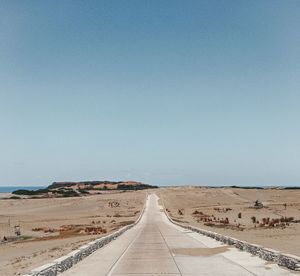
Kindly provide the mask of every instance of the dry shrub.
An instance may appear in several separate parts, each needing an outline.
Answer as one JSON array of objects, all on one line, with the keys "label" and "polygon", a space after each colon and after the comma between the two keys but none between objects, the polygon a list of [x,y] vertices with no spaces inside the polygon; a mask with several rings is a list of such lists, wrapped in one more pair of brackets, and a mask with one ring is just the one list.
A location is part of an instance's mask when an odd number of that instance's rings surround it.
[{"label": "dry shrub", "polygon": [[178,209],[178,214],[182,216],[184,215],[184,209]]},{"label": "dry shrub", "polygon": [[122,216],[118,213],[114,214],[114,217],[120,217]]},{"label": "dry shrub", "polygon": [[194,215],[204,215],[203,212],[196,210],[191,214]]}]

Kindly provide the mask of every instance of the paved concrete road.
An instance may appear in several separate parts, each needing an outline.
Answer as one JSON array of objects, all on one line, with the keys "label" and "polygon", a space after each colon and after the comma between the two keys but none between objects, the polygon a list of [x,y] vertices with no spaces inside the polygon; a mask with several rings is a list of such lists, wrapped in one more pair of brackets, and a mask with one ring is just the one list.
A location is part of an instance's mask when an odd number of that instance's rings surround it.
[{"label": "paved concrete road", "polygon": [[165,275],[169,276],[182,275],[196,276],[205,275],[211,275],[215,276],[220,275],[239,275],[293,275],[290,271],[282,269],[275,264],[270,264],[245,252],[241,252],[235,248],[230,248],[226,247],[221,243],[207,237],[186,230],[174,225],[169,222],[158,203],[158,197],[153,194],[148,197],[145,213],[139,224],[103,248],[95,252],[91,255],[63,274],[63,276],[125,276],[132,275],[136,276]]}]

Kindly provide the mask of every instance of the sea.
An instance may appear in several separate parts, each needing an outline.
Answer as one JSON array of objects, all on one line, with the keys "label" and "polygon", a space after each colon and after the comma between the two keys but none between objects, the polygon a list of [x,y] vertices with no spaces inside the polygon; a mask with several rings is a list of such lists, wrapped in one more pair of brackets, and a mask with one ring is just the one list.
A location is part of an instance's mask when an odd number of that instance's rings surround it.
[{"label": "sea", "polygon": [[32,190],[36,190],[46,188],[46,186],[0,186],[0,193],[10,193],[16,190],[21,189]]}]

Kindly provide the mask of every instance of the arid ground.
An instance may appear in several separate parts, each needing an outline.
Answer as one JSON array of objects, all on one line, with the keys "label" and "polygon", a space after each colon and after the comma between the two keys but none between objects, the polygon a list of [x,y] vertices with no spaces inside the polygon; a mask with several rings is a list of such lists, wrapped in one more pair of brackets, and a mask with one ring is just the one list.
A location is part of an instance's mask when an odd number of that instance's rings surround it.
[{"label": "arid ground", "polygon": [[[137,219],[143,206],[147,191],[130,191],[126,192],[114,191],[108,191],[98,195],[70,198],[11,199],[0,199],[0,240],[5,236],[9,241],[0,243],[0,276],[21,274],[61,256],[94,239],[112,232]],[[300,256],[300,190],[258,189],[216,188],[189,188],[162,188],[155,191],[161,198],[169,214],[177,221],[189,224],[271,248]],[[21,238],[16,239],[15,230],[14,226],[20,225]],[[253,208],[256,200],[263,204],[263,208]]]},{"label": "arid ground", "polygon": [[[171,188],[167,189],[160,189],[159,192],[163,199],[165,206],[171,217],[180,222],[189,224],[257,244],[284,252],[300,256],[300,190],[259,189],[217,188]],[[254,208],[255,200],[259,200],[263,204],[263,208]]]},{"label": "arid ground", "polygon": [[[0,240],[6,237],[9,241],[0,243],[0,275],[3,276],[21,274],[61,256],[66,254],[91,240],[115,231],[123,226],[131,223],[137,219],[143,207],[146,194],[146,191],[132,191],[128,192],[108,192],[100,195],[72,198],[16,199],[0,199]],[[20,225],[21,238],[15,239],[15,226]]]}]

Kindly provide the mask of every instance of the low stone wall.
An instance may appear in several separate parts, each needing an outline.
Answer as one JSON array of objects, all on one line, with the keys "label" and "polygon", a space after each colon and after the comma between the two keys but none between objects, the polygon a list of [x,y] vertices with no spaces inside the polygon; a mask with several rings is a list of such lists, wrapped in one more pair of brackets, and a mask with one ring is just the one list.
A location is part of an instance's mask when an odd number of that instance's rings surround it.
[{"label": "low stone wall", "polygon": [[225,244],[231,245],[241,250],[246,251],[267,261],[273,262],[279,264],[277,265],[283,266],[292,270],[300,271],[300,257],[295,255],[285,254],[275,250],[263,247],[259,245],[253,244],[240,240],[213,232],[188,225],[184,225],[173,220],[169,215],[164,208],[166,216],[172,223],[181,227],[215,239]]},{"label": "low stone wall", "polygon": [[44,265],[32,270],[29,274],[23,275],[24,276],[54,276],[67,270],[80,261],[91,254],[98,249],[102,248],[104,246],[114,240],[121,235],[126,231],[136,225],[141,219],[144,212],[147,201],[146,198],[146,202],[142,211],[138,219],[132,224],[128,225],[109,235],[102,237],[83,246],[73,251],[67,255],[57,259],[48,264]]}]

